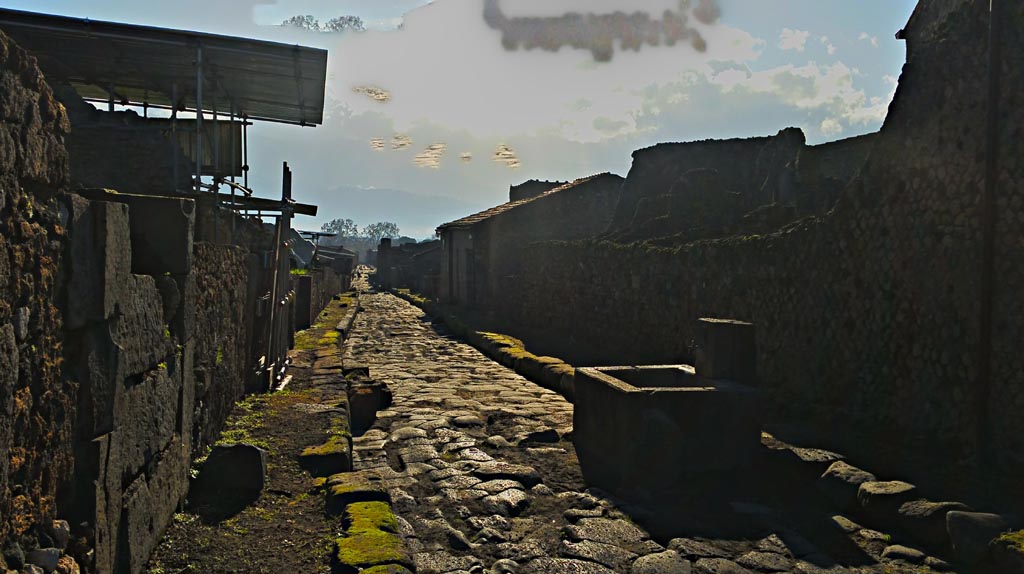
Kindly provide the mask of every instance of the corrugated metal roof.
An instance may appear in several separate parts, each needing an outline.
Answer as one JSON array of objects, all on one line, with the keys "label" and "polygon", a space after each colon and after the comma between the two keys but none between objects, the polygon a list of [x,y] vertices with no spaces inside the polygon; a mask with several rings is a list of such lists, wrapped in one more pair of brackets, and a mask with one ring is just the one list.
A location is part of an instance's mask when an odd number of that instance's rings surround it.
[{"label": "corrugated metal roof", "polygon": [[493,217],[521,206],[562,191],[573,188],[599,178],[611,175],[610,173],[606,172],[585,178],[581,178],[567,184],[558,187],[536,196],[506,203],[462,218],[451,222],[446,223],[438,227],[438,231],[453,228],[464,228],[469,227]]},{"label": "corrugated metal roof", "polygon": [[[219,112],[245,115],[252,119],[307,125],[322,124],[325,94],[327,50],[234,37],[49,15],[0,8],[0,29],[39,59],[40,66],[47,76],[69,82],[83,98],[105,100],[113,93],[115,101],[166,107],[182,104],[191,111],[197,108],[196,96],[197,76],[195,63],[200,53],[204,72],[202,109],[212,112],[214,101]],[[179,102],[172,100],[175,84]]]}]

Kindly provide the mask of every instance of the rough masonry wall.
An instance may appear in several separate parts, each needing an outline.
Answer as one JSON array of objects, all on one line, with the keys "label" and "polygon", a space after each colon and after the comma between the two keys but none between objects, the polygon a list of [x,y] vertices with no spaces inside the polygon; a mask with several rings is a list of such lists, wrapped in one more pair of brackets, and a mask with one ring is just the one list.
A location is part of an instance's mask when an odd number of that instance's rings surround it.
[{"label": "rough masonry wall", "polygon": [[244,394],[251,367],[248,350],[252,339],[252,299],[248,296],[252,256],[243,249],[231,246],[196,243],[194,249],[196,293],[195,367],[196,371],[195,412],[192,441],[194,453],[199,453],[216,439],[233,406]]},{"label": "rough masonry wall", "polygon": [[487,219],[473,227],[476,263],[474,267],[477,274],[477,288],[480,295],[493,299],[508,280],[521,273],[520,251],[529,243],[550,240],[572,240],[595,236],[607,231],[619,201],[624,178],[611,174],[602,174],[575,186],[540,198]]},{"label": "rough masonry wall", "polygon": [[[1002,90],[999,140],[998,197],[996,204],[997,221],[995,229],[995,275],[992,387],[989,397],[989,420],[992,432],[994,458],[1011,471],[1020,473],[1024,466],[1024,355],[1020,351],[1024,333],[1024,303],[1021,296],[1024,282],[1024,185],[1024,100],[1024,75],[1019,56],[1024,50],[1024,4],[1011,2],[1005,4],[1006,16],[1002,31],[1004,60],[1002,70]],[[946,144],[954,148],[959,143],[955,140]]]},{"label": "rough masonry wall", "polygon": [[147,121],[132,110],[115,112],[102,111],[81,99],[69,85],[54,86],[58,98],[67,110],[71,127],[67,140],[72,183],[79,187],[106,187],[123,193],[164,195],[174,192],[174,157],[178,158],[177,189],[188,190],[191,185],[190,174],[194,172],[193,162],[182,154],[176,143],[155,124]]},{"label": "rough masonry wall", "polygon": [[64,233],[58,218],[54,195],[68,184],[68,159],[63,141],[69,127],[65,113],[45,83],[34,59],[0,32],[0,540],[13,540],[29,533],[30,527],[55,517],[58,488],[68,480],[73,464],[71,449],[75,385],[61,378],[61,318],[56,305]]},{"label": "rough masonry wall", "polygon": [[[506,313],[534,327],[560,328],[565,335],[601,351],[609,361],[659,363],[691,358],[695,318],[718,315],[757,323],[760,377],[778,398],[845,429],[871,431],[899,444],[947,450],[946,456],[971,456],[976,427],[974,403],[979,326],[981,230],[978,212],[984,181],[987,45],[974,39],[987,37],[987,4],[964,0],[922,1],[908,27],[908,58],[890,114],[861,175],[845,190],[833,212],[766,235],[697,242],[674,249],[587,243],[532,245],[523,255],[531,270],[503,295],[510,305]],[[994,372],[989,423],[994,434],[998,465],[1020,472],[1024,464],[1024,361],[1019,350],[1024,324],[1019,294],[1024,288],[1024,200],[1021,131],[1024,121],[1021,72],[1009,55],[1003,65],[1000,192],[997,227]],[[1006,26],[1004,54],[1020,54],[1024,48],[1020,27]],[[1006,22],[1024,22],[1024,7],[1015,4]]]}]

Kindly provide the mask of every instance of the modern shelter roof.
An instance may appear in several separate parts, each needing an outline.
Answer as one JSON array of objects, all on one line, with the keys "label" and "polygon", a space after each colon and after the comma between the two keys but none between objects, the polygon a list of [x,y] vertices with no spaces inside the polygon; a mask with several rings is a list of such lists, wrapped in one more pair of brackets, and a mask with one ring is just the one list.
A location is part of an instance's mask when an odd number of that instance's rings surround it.
[{"label": "modern shelter roof", "polygon": [[197,109],[197,59],[203,64],[202,108],[207,111],[230,112],[253,119],[304,125],[320,125],[323,121],[327,58],[327,50],[243,38],[49,15],[0,8],[0,29],[38,58],[44,73],[70,83],[83,98],[107,101],[112,95],[115,103],[147,104],[157,107],[183,106],[191,111]]}]

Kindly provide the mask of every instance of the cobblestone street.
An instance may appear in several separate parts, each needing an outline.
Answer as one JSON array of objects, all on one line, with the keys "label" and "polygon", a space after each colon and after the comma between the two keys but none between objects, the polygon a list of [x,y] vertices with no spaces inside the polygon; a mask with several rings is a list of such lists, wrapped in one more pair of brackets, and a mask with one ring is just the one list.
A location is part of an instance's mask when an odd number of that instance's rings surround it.
[{"label": "cobblestone street", "polygon": [[[922,556],[899,557],[897,545],[882,558],[890,538],[837,517],[832,521],[838,535],[858,540],[862,560],[852,562],[833,557],[795,531],[763,529],[761,535],[740,540],[678,538],[655,541],[605,494],[585,486],[571,442],[572,404],[485,357],[475,349],[447,335],[443,325],[433,323],[421,310],[390,294],[367,293],[361,296],[361,310],[344,350],[346,364],[367,364],[374,378],[387,383],[395,395],[391,408],[379,412],[373,428],[354,440],[355,470],[375,470],[385,478],[403,535],[412,549],[419,574],[476,572],[557,574],[660,573],[744,574],[750,572],[930,572]],[[911,568],[898,558],[913,560],[919,564]],[[941,568],[943,564],[930,558],[928,564]]]}]

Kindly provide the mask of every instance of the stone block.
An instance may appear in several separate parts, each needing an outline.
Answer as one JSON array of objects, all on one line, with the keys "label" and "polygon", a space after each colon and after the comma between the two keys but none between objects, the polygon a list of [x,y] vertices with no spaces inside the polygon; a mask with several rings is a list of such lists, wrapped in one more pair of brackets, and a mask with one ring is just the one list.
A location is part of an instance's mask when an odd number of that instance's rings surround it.
[{"label": "stone block", "polygon": [[122,524],[125,533],[124,540],[125,544],[117,546],[118,564],[128,563],[130,572],[140,572],[142,567],[148,559],[150,551],[155,547],[156,525],[155,521],[157,517],[152,507],[153,497],[148,485],[146,477],[142,474],[124,491],[124,502]]},{"label": "stone block", "polygon": [[213,448],[203,465],[198,476],[191,486],[190,497],[195,500],[212,500],[218,497],[228,497],[245,499],[246,503],[254,501],[260,496],[265,484],[267,472],[267,453],[263,449],[244,443],[219,445]]},{"label": "stone block", "polygon": [[348,387],[347,396],[352,432],[356,435],[360,435],[370,428],[376,420],[376,412],[390,405],[392,395],[390,390],[384,383],[375,381],[352,382]]},{"label": "stone block", "polygon": [[117,440],[116,431],[96,438],[92,442],[92,450],[98,470],[95,481],[91,483],[90,497],[95,504],[95,571],[100,572],[115,572],[117,557],[118,533],[120,529],[121,511],[121,480],[118,450],[110,448]]},{"label": "stone block", "polygon": [[757,383],[756,355],[756,333],[754,324],[740,321],[706,318],[702,318],[697,321],[696,333],[695,370],[700,376],[710,379],[721,379],[730,380],[749,385]]},{"label": "stone block", "polygon": [[309,447],[303,450],[299,458],[300,466],[309,472],[315,477],[325,477],[352,470],[352,442],[350,436],[333,436],[321,445]]},{"label": "stone block", "polygon": [[899,509],[900,530],[914,540],[930,549],[941,551],[948,550],[950,545],[946,522],[946,514],[951,511],[968,511],[972,510],[966,505],[958,502],[934,502],[926,500],[914,500],[902,504]]},{"label": "stone block", "polygon": [[118,369],[123,376],[137,375],[153,369],[175,351],[176,346],[162,312],[163,300],[153,277],[142,275],[130,275],[126,280],[128,286],[124,297],[117,302],[120,313],[111,324],[110,335],[118,357]]},{"label": "stone block", "polygon": [[903,504],[915,498],[917,488],[912,484],[901,481],[874,481],[862,483],[858,489],[858,501],[861,507],[861,512],[868,520],[871,526],[881,527],[885,530],[899,528],[899,510]]},{"label": "stone block", "polygon": [[989,557],[992,541],[1008,530],[1009,526],[1004,518],[995,514],[958,511],[951,511],[946,514],[947,529],[954,555],[958,560],[968,564],[976,564]]},{"label": "stone block", "polygon": [[47,573],[53,572],[56,568],[62,554],[61,549],[55,548],[39,548],[26,553],[25,557],[25,561],[29,564],[37,566]]},{"label": "stone block", "polygon": [[876,476],[842,461],[836,461],[823,473],[817,483],[818,488],[840,509],[846,511],[853,511],[859,507],[858,498],[858,492],[861,484],[876,481]]},{"label": "stone block", "polygon": [[296,320],[295,329],[300,330],[307,329],[314,321],[320,311],[314,307],[313,286],[313,277],[307,275],[296,277],[295,287],[296,293],[295,305],[296,309]]},{"label": "stone block", "polygon": [[128,209],[124,205],[99,201],[91,201],[76,195],[66,195],[64,201],[68,214],[70,271],[68,290],[69,294],[65,316],[65,327],[70,330],[78,329],[91,322],[98,322],[110,318],[129,287],[128,278],[131,272],[132,253]]},{"label": "stone block", "polygon": [[190,462],[188,439],[175,435],[165,450],[155,457],[150,463],[148,472],[139,476],[125,491],[122,527],[127,533],[124,547],[118,546],[117,551],[122,560],[127,557],[130,572],[141,572],[170,522],[175,512],[183,500],[188,488],[188,470]]},{"label": "stone block", "polygon": [[193,247],[195,220],[195,202],[191,199],[111,193],[106,190],[82,190],[81,194],[90,199],[126,204],[130,214],[131,252],[132,262],[131,269],[133,273],[151,275],[186,275],[192,270]]},{"label": "stone block", "polygon": [[391,498],[379,474],[372,471],[361,471],[349,473],[342,473],[333,475],[327,479],[325,497],[327,512],[336,515],[340,515],[348,505],[358,502],[385,502],[390,504]]},{"label": "stone block", "polygon": [[119,450],[123,473],[130,476],[141,471],[151,460],[168,447],[177,430],[179,401],[182,386],[180,373],[170,371],[170,366],[148,372],[140,382],[123,389],[124,397],[116,417],[116,425],[120,429],[117,446]]},{"label": "stone block", "polygon": [[734,471],[749,465],[760,447],[762,413],[759,391],[732,381],[710,380],[696,375],[688,365],[669,366],[581,368],[576,370],[573,439],[587,482],[615,493],[655,492],[680,483],[685,477],[711,471]]}]

